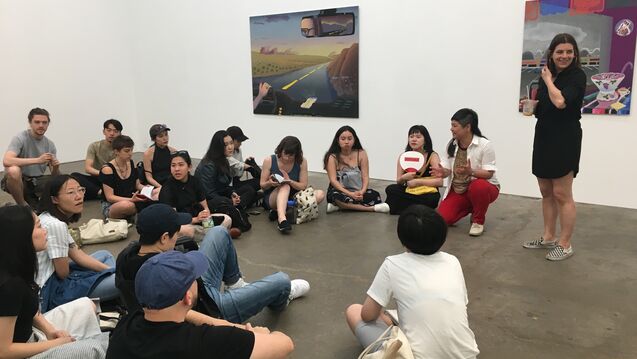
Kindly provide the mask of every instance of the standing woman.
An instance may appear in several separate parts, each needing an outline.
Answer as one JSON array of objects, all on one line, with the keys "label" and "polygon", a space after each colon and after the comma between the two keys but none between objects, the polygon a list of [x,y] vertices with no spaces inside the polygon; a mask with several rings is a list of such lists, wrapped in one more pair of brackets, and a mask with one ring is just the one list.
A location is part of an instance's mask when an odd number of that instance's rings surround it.
[{"label": "standing woman", "polygon": [[478,116],[476,112],[467,108],[459,109],[452,117],[451,122],[452,139],[447,146],[447,153],[441,160],[441,164],[432,168],[433,175],[442,178],[450,177],[449,184],[445,196],[437,209],[448,225],[453,224],[467,215],[471,214],[471,224],[469,235],[474,236],[479,236],[483,233],[486,213],[490,204],[496,200],[499,194],[500,186],[495,175],[497,169],[495,153],[492,143],[482,134],[478,126]]},{"label": "standing woman", "polygon": [[[537,99],[535,135],[533,149],[532,172],[537,178],[542,197],[544,228],[542,237],[522,244],[526,248],[550,249],[546,257],[549,260],[563,260],[573,255],[573,249],[570,242],[576,219],[576,210],[572,192],[573,180],[578,173],[581,149],[582,131],[580,123],[581,111],[586,85],[586,76],[580,65],[578,45],[572,35],[563,33],[554,37],[547,52],[547,65],[542,70]],[[561,229],[559,238],[556,238],[556,223],[559,214]]]},{"label": "standing woman", "polygon": [[[387,197],[386,201],[390,208],[390,214],[399,214],[409,206],[415,204],[421,204],[434,209],[438,206],[440,195],[437,188],[443,185],[443,180],[437,177],[433,177],[431,173],[431,168],[440,165],[440,159],[437,153],[433,151],[433,144],[429,133],[426,127],[422,125],[413,125],[408,132],[408,142],[404,151],[417,151],[424,155],[424,165],[416,172],[408,172],[403,169],[400,163],[400,156],[397,162],[397,171],[396,184],[392,184],[386,187],[386,191]],[[409,189],[421,187],[426,186],[430,188],[422,193],[418,193]]]},{"label": "standing woman", "polygon": [[87,298],[82,298],[64,305],[43,315],[39,309],[38,292],[40,288],[34,280],[38,273],[36,251],[45,251],[47,247],[47,231],[40,224],[40,222],[29,207],[13,205],[0,207],[0,226],[3,230],[0,236],[0,244],[3,249],[0,253],[0,357],[24,358],[43,353],[45,358],[104,358],[108,339],[107,335],[102,341],[97,339],[81,340],[101,334],[95,313],[95,305]]},{"label": "standing woman", "polygon": [[[307,161],[304,157],[300,140],[296,137],[292,136],[285,136],[275,149],[275,154],[265,158],[263,163],[260,184],[261,188],[264,190],[264,207],[271,210],[270,215],[271,220],[277,219],[278,227],[279,231],[283,233],[289,232],[292,228],[286,217],[286,212],[288,200],[292,199],[297,192],[306,189],[308,185],[308,168]],[[315,190],[316,202],[321,203],[325,196],[323,190]],[[279,181],[275,175],[281,176],[283,180]]]},{"label": "standing woman", "polygon": [[369,178],[369,163],[366,151],[364,150],[356,133],[351,126],[344,126],[338,129],[331,145],[324,157],[324,168],[327,172],[330,183],[327,192],[327,214],[342,209],[372,212],[388,213],[390,208],[386,203],[382,203],[381,196],[377,191],[368,188]]}]

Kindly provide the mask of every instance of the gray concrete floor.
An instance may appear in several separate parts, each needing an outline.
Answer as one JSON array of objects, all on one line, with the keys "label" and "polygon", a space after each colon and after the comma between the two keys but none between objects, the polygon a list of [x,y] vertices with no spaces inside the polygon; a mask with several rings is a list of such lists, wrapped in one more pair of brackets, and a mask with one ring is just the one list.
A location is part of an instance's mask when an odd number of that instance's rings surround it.
[{"label": "gray concrete floor", "polygon": [[[477,238],[467,236],[469,224],[466,218],[451,228],[443,250],[458,257],[462,265],[469,294],[468,312],[470,325],[475,334],[482,358],[637,358],[637,309],[634,304],[637,297],[637,245],[636,236],[637,210],[578,204],[578,220],[573,241],[575,255],[567,261],[554,263],[544,259],[545,250],[523,250],[521,242],[541,236],[542,222],[539,199],[502,194],[488,211],[485,235]],[[349,304],[363,301],[367,289],[384,257],[401,252],[401,246],[395,234],[397,217],[384,214],[342,212],[326,215],[323,203],[319,220],[296,226],[290,235],[281,235],[264,213],[250,217],[254,228],[235,241],[241,268],[248,281],[276,271],[285,271],[293,278],[305,278],[313,286],[308,296],[295,301],[282,313],[263,312],[249,322],[285,332],[294,340],[296,348],[292,358],[356,358],[361,350],[344,321],[344,310]],[[127,240],[103,245],[84,246],[84,250],[89,253],[106,248],[116,254],[138,235],[132,227]],[[99,202],[86,202],[82,221],[99,217]],[[327,188],[327,177],[320,173],[310,173],[310,183],[316,188]],[[80,162],[62,165],[62,172],[69,173],[83,168]],[[388,182],[372,180],[369,186],[382,192]],[[0,204],[11,199],[6,193],[1,193]]]}]

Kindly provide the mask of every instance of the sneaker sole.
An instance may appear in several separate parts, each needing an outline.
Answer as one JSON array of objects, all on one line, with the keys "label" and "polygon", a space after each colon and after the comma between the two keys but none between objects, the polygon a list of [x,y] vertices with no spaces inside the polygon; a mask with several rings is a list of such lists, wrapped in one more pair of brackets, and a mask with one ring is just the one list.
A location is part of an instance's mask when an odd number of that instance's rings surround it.
[{"label": "sneaker sole", "polygon": [[557,244],[557,241],[556,241],[550,245],[532,245],[522,244],[523,247],[527,249],[550,249],[554,248]]},{"label": "sneaker sole", "polygon": [[547,255],[546,259],[550,261],[561,261],[570,258],[572,255],[573,257],[574,252],[570,252],[572,253],[566,255],[562,257],[548,257]]}]

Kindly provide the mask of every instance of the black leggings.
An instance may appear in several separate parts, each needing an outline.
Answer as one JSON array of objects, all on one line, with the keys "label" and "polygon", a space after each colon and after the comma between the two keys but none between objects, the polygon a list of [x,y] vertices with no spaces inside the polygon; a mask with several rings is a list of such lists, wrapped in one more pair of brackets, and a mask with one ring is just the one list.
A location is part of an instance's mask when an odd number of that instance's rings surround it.
[{"label": "black leggings", "polygon": [[390,207],[390,214],[399,214],[409,206],[415,204],[420,204],[434,209],[437,208],[440,198],[439,192],[420,195],[413,195],[405,192],[405,186],[396,184],[392,184],[387,186],[385,190],[387,195],[386,202]]}]

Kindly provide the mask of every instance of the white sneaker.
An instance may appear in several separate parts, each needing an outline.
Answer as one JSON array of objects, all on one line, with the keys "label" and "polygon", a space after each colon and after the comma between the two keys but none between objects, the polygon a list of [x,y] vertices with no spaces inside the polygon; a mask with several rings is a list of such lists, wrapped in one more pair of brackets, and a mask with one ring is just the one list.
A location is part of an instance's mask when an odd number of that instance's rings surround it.
[{"label": "white sneaker", "polygon": [[382,203],[374,205],[374,211],[380,213],[388,213],[390,212],[390,208],[388,204],[386,203]]},{"label": "white sneaker", "polygon": [[251,283],[245,281],[241,276],[238,281],[231,285],[226,285],[225,290],[232,290],[236,289],[241,288]]},{"label": "white sneaker", "polygon": [[478,236],[482,235],[484,230],[484,226],[480,224],[476,223],[472,223],[469,233],[470,236]]},{"label": "white sneaker", "polygon": [[340,210],[340,207],[337,206],[331,203],[327,203],[327,213],[332,213]]},{"label": "white sneaker", "polygon": [[291,287],[289,296],[289,300],[291,301],[297,298],[301,297],[305,295],[309,292],[310,288],[310,284],[306,280],[300,279],[295,279],[291,281]]}]

